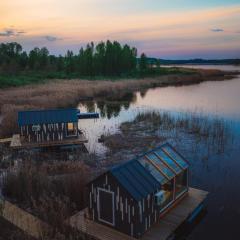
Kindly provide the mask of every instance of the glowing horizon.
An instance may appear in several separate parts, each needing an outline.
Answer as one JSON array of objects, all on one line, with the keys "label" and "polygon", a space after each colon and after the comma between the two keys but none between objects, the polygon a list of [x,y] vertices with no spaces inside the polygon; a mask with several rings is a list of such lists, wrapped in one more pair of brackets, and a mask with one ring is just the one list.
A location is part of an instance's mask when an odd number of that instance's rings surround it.
[{"label": "glowing horizon", "polygon": [[240,58],[240,30],[239,26],[240,18],[240,2],[235,0],[223,1],[210,0],[199,3],[195,3],[189,0],[174,0],[169,3],[162,0],[121,0],[70,0],[66,2],[62,2],[55,0],[11,0],[13,1],[2,0],[0,3],[0,43],[15,41],[23,45],[24,49],[29,50],[36,46],[41,47],[46,46],[52,54],[64,54],[68,48],[76,53],[80,47],[91,41],[96,42],[109,39],[118,41],[122,43],[127,43],[138,48],[139,53],[144,52],[149,56],[172,59],[201,58]]}]

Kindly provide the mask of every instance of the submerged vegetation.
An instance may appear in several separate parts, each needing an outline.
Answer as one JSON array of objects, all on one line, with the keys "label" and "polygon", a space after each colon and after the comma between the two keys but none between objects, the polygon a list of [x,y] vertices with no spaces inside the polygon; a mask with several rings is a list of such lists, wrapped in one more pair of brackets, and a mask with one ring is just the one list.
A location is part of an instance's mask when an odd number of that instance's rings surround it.
[{"label": "submerged vegetation", "polygon": [[200,114],[192,113],[179,114],[175,115],[168,112],[150,112],[146,113],[142,113],[138,114],[134,121],[122,123],[120,127],[120,133],[104,137],[104,143],[109,149],[109,157],[113,159],[112,155],[117,156],[113,158],[117,161],[121,158],[129,159],[129,154],[132,158],[132,154],[137,154],[144,151],[147,151],[166,141],[172,142],[175,145],[186,146],[187,149],[196,152],[201,152],[201,158],[207,159],[211,153],[218,154],[223,153],[227,145],[233,141],[233,135],[229,127],[223,119],[217,118],[211,118]]}]

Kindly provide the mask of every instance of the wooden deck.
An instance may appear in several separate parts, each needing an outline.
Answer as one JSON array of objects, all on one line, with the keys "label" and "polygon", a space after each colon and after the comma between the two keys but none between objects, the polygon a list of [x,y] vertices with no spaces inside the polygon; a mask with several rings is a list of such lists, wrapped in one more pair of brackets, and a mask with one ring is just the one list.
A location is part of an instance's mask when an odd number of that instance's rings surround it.
[{"label": "wooden deck", "polygon": [[10,143],[12,140],[12,138],[2,138],[4,139],[0,139],[0,144]]},{"label": "wooden deck", "polygon": [[[141,238],[141,240],[167,240],[170,235],[179,227],[204,200],[208,193],[204,191],[192,188],[189,188],[189,193],[173,208],[164,216],[160,219],[159,223],[154,226]],[[109,227],[102,225],[87,219],[83,216],[86,209],[69,218],[70,225],[75,228],[89,236],[90,236],[98,240],[136,240],[136,239],[113,229]]]},{"label": "wooden deck", "polygon": [[37,148],[48,147],[57,146],[72,145],[76,145],[81,144],[89,142],[88,141],[84,135],[82,134],[77,137],[79,138],[71,139],[66,139],[59,141],[52,141],[31,143],[22,141],[19,134],[14,134],[16,135],[13,135],[10,145],[13,149],[33,148]]}]

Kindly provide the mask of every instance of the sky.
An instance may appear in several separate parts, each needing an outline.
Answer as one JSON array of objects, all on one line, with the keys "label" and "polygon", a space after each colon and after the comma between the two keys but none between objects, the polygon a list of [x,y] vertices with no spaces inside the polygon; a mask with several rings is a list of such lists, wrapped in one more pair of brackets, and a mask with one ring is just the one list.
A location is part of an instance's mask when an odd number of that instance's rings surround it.
[{"label": "sky", "polygon": [[150,57],[155,57],[169,59],[178,59],[201,58],[211,59],[232,58],[240,58],[240,0],[119,0],[4,0],[0,0],[0,43],[10,42],[15,41],[19,43],[28,51],[34,47],[41,47],[46,46],[49,50],[51,54],[65,54],[68,49],[73,50],[76,54],[81,46],[85,46],[87,43],[92,41],[96,43],[102,40],[114,40],[137,47],[139,54],[144,52]]}]

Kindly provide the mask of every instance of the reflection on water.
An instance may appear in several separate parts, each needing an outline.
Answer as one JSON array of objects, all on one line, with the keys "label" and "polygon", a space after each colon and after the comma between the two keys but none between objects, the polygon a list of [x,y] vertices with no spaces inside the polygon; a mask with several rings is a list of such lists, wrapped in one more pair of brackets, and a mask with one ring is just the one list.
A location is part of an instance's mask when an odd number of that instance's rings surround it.
[{"label": "reflection on water", "polygon": [[[239,181],[240,177],[240,163],[239,159],[240,153],[240,76],[230,81],[212,82],[206,82],[196,85],[176,87],[157,88],[124,96],[119,99],[107,99],[107,97],[101,101],[79,104],[79,108],[83,111],[96,111],[100,113],[101,117],[97,120],[83,120],[79,121],[79,127],[84,129],[89,140],[88,148],[92,151],[99,153],[104,152],[105,148],[97,142],[98,137],[104,133],[117,133],[120,123],[133,120],[138,113],[156,110],[164,110],[172,112],[200,112],[209,116],[216,115],[226,119],[227,122],[235,122],[231,125],[235,135],[235,140],[234,145],[223,154],[210,156],[207,160],[202,159],[203,151],[198,151],[195,155],[188,151],[189,146],[179,143],[179,148],[186,156],[190,160],[191,166],[191,174],[190,178],[191,186],[200,188],[210,192],[207,203],[208,207],[208,212],[206,216],[187,239],[201,240],[204,239],[238,239],[240,235],[240,185]],[[211,68],[227,70],[240,70],[240,66],[191,66],[189,67],[207,68]]]},{"label": "reflection on water", "polygon": [[[240,88],[240,77],[228,81],[210,82],[204,82],[200,84],[192,85],[188,86],[157,88],[134,93],[127,93],[119,98],[115,98],[106,96],[105,99],[99,100],[95,102],[86,102],[79,105],[80,110],[84,112],[90,111],[91,112],[95,111],[100,113],[100,120],[83,120],[79,121],[79,127],[84,130],[89,140],[88,147],[89,150],[99,153],[104,152],[105,148],[100,144],[97,143],[97,139],[104,133],[113,133],[117,131],[120,124],[125,121],[131,121],[138,113],[155,110],[165,110],[173,112],[200,112],[207,115],[217,115],[224,118],[240,120],[240,96],[239,92]],[[240,67],[230,66],[221,66],[221,69],[240,70]],[[208,66],[202,66],[205,68],[213,68]]]}]

